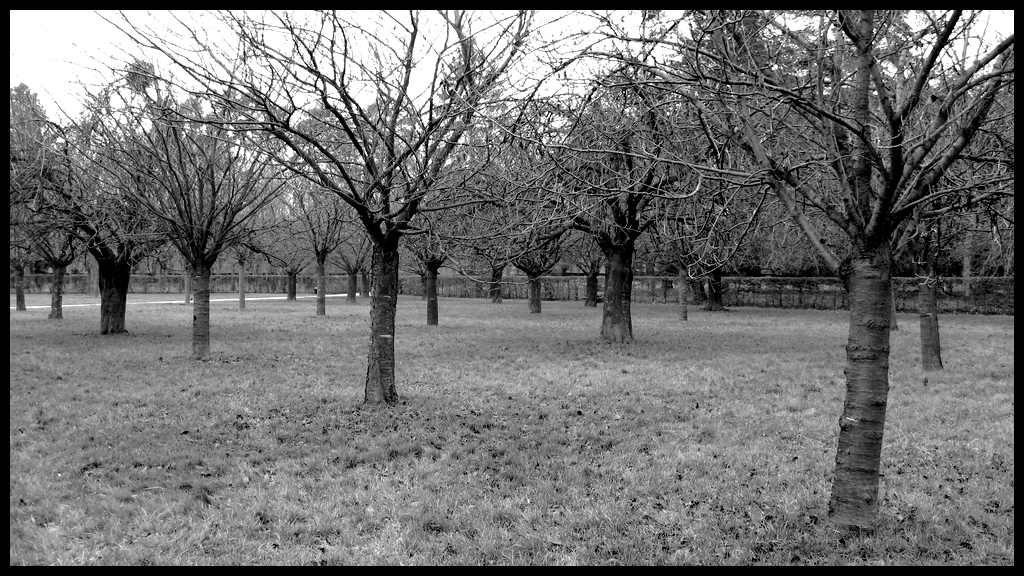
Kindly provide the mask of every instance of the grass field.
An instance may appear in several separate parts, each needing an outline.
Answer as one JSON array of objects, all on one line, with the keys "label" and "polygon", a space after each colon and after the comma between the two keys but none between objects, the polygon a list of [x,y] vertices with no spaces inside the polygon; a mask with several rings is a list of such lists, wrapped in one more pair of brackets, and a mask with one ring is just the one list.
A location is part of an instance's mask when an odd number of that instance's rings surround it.
[{"label": "grass field", "polygon": [[[314,317],[315,301],[254,300],[251,294],[245,312],[229,301],[212,305],[212,361],[190,361],[191,308],[180,304],[128,305],[128,335],[100,337],[97,307],[67,307],[62,321],[47,321],[45,309],[10,314],[10,564],[1014,564],[1014,407],[1013,316],[941,316],[945,371],[922,378],[916,317],[904,315],[893,337],[879,527],[871,534],[839,531],[825,520],[844,385],[842,373],[848,317],[846,312],[737,308],[725,313],[692,312],[683,324],[672,305],[634,305],[635,344],[624,346],[596,342],[601,312],[574,302],[544,302],[544,314],[528,315],[525,302],[441,299],[441,326],[426,327],[424,301],[400,298],[396,341],[399,405],[382,409],[362,408],[370,304],[328,300],[328,317]],[[47,304],[47,296],[29,295],[29,304]]]}]

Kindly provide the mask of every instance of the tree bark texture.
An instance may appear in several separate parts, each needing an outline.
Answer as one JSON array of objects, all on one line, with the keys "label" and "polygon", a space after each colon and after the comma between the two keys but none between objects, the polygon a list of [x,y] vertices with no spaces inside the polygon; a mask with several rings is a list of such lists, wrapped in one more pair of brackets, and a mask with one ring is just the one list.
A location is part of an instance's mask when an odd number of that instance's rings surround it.
[{"label": "tree bark texture", "polygon": [[346,303],[357,303],[358,279],[356,271],[350,271],[348,274],[346,299]]},{"label": "tree bark texture", "polygon": [[606,251],[606,271],[602,325],[600,335],[603,340],[613,342],[620,343],[632,341],[633,337],[631,314],[631,294],[633,282],[633,271],[632,267],[633,247],[631,243],[627,246],[621,246],[614,250]]},{"label": "tree bark texture", "polygon": [[918,279],[918,304],[920,325],[921,358],[923,371],[942,370],[941,351],[937,310],[936,295],[938,284],[935,262],[935,246],[940,229],[938,225],[932,226],[926,224],[920,228],[920,234],[915,243],[915,273]]},{"label": "tree bark texture", "polygon": [[538,314],[542,312],[541,298],[542,290],[542,282],[540,274],[532,274],[528,273],[528,305],[529,313],[534,314]]},{"label": "tree bark texture", "polygon": [[370,323],[370,337],[364,399],[364,404],[394,404],[398,399],[395,384],[395,321],[398,287],[399,256],[397,240],[384,245],[374,244],[371,263],[372,273]]},{"label": "tree bark texture", "polygon": [[326,253],[322,256],[317,255],[316,270],[317,285],[316,296],[316,316],[325,316],[326,314],[326,261]]},{"label": "tree bark texture", "polygon": [[597,270],[586,276],[585,293],[585,299],[584,306],[597,308],[598,282]]},{"label": "tree bark texture", "polygon": [[936,295],[938,280],[933,269],[931,274],[921,277],[918,284],[918,301],[920,321],[920,329],[922,368],[929,371],[943,369],[941,357],[940,335],[937,311]]},{"label": "tree bark texture", "polygon": [[15,266],[15,280],[16,302],[16,311],[27,311],[25,296],[25,267],[22,263]]},{"label": "tree bark texture", "polygon": [[209,358],[210,354],[210,282],[211,268],[207,263],[192,267],[196,274],[193,283],[195,290],[193,309],[192,340],[192,360],[203,360]]},{"label": "tree bark texture", "polygon": [[54,265],[53,269],[51,285],[51,310],[48,316],[49,319],[63,319],[62,310],[62,300],[64,288],[64,283],[66,271],[66,267]]},{"label": "tree bark texture", "polygon": [[722,273],[721,269],[715,269],[707,276],[707,299],[705,307],[705,311],[726,311],[723,301]]},{"label": "tree bark texture", "polygon": [[425,277],[426,281],[425,291],[427,304],[427,326],[433,326],[438,325],[439,317],[437,287],[437,278],[440,265],[432,262],[426,262],[426,268],[427,268]]},{"label": "tree bark texture", "polygon": [[127,263],[113,258],[97,258],[97,268],[100,297],[101,324],[100,329],[100,334],[118,334],[127,332],[125,324],[127,296],[131,270],[131,266]]},{"label": "tree bark texture", "polygon": [[297,298],[297,279],[298,273],[287,272],[287,294],[286,301],[295,301]]},{"label": "tree bark texture", "polygon": [[891,254],[888,240],[882,239],[872,247],[859,249],[852,260],[849,274],[850,320],[845,373],[847,386],[843,411],[841,418],[833,486],[828,515],[838,524],[872,528],[877,516],[880,463],[888,390]]},{"label": "tree bark texture", "polygon": [[502,287],[501,283],[503,275],[504,266],[499,267],[492,267],[491,274],[491,279],[489,287],[489,294],[492,304],[498,304],[502,303]]}]

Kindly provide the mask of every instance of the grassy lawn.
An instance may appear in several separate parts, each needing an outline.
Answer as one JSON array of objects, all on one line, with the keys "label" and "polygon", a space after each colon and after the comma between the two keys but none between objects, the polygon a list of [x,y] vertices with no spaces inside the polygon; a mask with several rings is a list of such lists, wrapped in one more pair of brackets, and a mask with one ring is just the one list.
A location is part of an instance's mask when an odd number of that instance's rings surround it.
[{"label": "grassy lawn", "polygon": [[[328,317],[316,318],[314,301],[255,300],[252,293],[243,312],[231,301],[212,305],[212,361],[189,361],[191,308],[180,304],[128,305],[128,335],[100,337],[98,307],[67,307],[62,321],[47,321],[45,308],[10,314],[10,564],[1014,564],[1013,316],[941,316],[945,371],[922,378],[916,317],[904,314],[893,337],[879,527],[873,534],[842,533],[825,520],[842,398],[847,312],[739,308],[723,313],[692,312],[683,324],[672,305],[633,305],[635,344],[623,346],[596,342],[601,312],[574,302],[544,302],[544,314],[529,315],[524,301],[440,300],[441,326],[425,326],[425,303],[409,296],[399,299],[396,340],[399,405],[383,409],[362,408],[370,304],[328,300]],[[48,304],[48,296],[29,295],[29,304]],[[148,295],[149,300],[180,300],[179,295]]]}]

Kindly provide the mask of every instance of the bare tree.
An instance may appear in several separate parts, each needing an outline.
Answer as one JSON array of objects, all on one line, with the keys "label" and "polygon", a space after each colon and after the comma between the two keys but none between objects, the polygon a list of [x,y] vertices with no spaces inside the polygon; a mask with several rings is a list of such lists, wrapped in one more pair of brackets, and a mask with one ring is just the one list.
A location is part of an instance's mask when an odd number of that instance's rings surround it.
[{"label": "bare tree", "polygon": [[[46,234],[62,236],[51,249],[58,260],[53,272],[60,273],[61,253],[75,241],[69,235],[73,234],[96,259],[100,298],[100,334],[126,333],[125,320],[128,285],[132,267],[150,252],[167,241],[155,231],[155,223],[121,186],[110,181],[103,167],[111,161],[96,138],[98,120],[109,113],[109,87],[88,101],[83,117],[66,127],[46,122],[48,137],[46,146],[33,148],[36,152],[49,151],[29,161],[21,144],[12,141],[12,192],[16,172],[25,177],[24,166],[35,166],[31,171],[37,185],[29,203],[21,203],[21,207],[35,206],[34,216]],[[40,108],[34,114],[37,121],[46,117]],[[56,305],[60,297],[59,286],[53,298]],[[12,131],[19,124],[12,121]]]},{"label": "bare tree", "polygon": [[[218,97],[240,115],[228,125],[237,129],[265,131],[287,148],[278,157],[293,170],[336,194],[353,208],[373,242],[371,324],[365,397],[368,404],[397,402],[395,385],[394,322],[397,300],[399,242],[417,213],[433,202],[434,186],[463,135],[520,52],[528,34],[530,15],[520,13],[479,22],[467,13],[457,11],[428,16],[414,11],[404,16],[388,13],[360,14],[324,12],[309,16],[274,13],[261,20],[248,14],[221,13],[220,22],[234,35],[225,51],[204,40],[206,36],[194,25],[183,35],[158,34],[126,22],[122,27],[143,47],[160,52],[188,76],[189,82]],[[326,112],[323,117],[307,114],[312,104]],[[357,162],[339,151],[355,150]]]},{"label": "bare tree", "polygon": [[121,183],[144,209],[162,223],[164,234],[189,263],[195,288],[192,340],[192,358],[204,359],[210,356],[210,277],[213,265],[226,249],[244,243],[249,232],[247,226],[274,198],[283,182],[270,156],[243,143],[236,133],[220,128],[218,122],[230,122],[235,114],[221,106],[222,100],[211,101],[193,97],[179,103],[166,85],[155,77],[152,65],[137,61],[129,67],[129,92],[119,94],[121,106],[100,124],[104,147],[117,160],[108,167],[110,175]]},{"label": "bare tree", "polygon": [[[851,307],[846,369],[847,389],[840,430],[829,515],[839,525],[872,526],[876,520],[878,481],[888,389],[891,263],[891,235],[916,209],[953,192],[940,182],[985,124],[996,97],[1013,85],[1013,34],[985,47],[971,39],[980,14],[957,11],[863,11],[751,12],[718,11],[685,15],[692,32],[644,38],[648,46],[656,44],[670,54],[658,64],[626,59],[651,71],[665,90],[693,105],[717,135],[742,149],[820,255],[849,288]],[[848,236],[851,252],[841,256],[823,242],[821,233],[807,215],[818,211]],[[974,61],[967,57],[964,43],[975,48]],[[613,31],[618,40],[630,41]]]},{"label": "bare tree", "polygon": [[316,272],[316,316],[326,316],[327,275],[326,268],[328,257],[340,246],[356,234],[352,227],[353,219],[348,208],[338,197],[311,181],[301,178],[291,178],[286,190],[285,199],[291,216],[298,224],[301,236],[305,238],[307,248],[312,251]]}]

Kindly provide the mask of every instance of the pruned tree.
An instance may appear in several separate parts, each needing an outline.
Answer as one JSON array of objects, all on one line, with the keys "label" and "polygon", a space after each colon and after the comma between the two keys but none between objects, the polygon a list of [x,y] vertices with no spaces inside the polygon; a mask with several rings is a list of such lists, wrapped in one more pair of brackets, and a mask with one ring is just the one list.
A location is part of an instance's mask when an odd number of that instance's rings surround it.
[{"label": "pruned tree", "polygon": [[70,152],[71,144],[65,136],[63,128],[49,121],[36,96],[26,85],[21,84],[10,92],[11,136],[11,179],[12,217],[19,221],[12,223],[18,230],[15,240],[20,244],[15,250],[24,249],[36,256],[51,269],[51,310],[48,319],[63,319],[62,302],[66,269],[77,257],[81,242],[72,223],[64,218],[59,205],[62,198],[78,185]]},{"label": "pruned tree", "polygon": [[[339,266],[347,275],[346,303],[356,304],[359,290],[358,283],[358,275],[369,267],[372,250],[372,245],[361,225],[352,218],[347,223],[346,232],[342,241],[335,252],[335,260]],[[366,296],[366,290],[364,286],[363,295]]]},{"label": "pruned tree", "polygon": [[162,224],[162,232],[189,263],[195,288],[192,339],[192,358],[205,360],[210,354],[210,277],[214,263],[227,249],[244,243],[249,233],[247,226],[274,199],[283,183],[279,168],[268,154],[243,142],[237,133],[223,128],[221,124],[231,122],[236,114],[222,106],[223,100],[191,97],[179,102],[167,84],[156,77],[152,65],[137,60],[128,67],[129,91],[117,94],[120,103],[116,111],[99,124],[104,147],[112,157],[108,172],[139,205]]},{"label": "pruned tree", "polygon": [[298,276],[312,261],[311,255],[302,235],[304,228],[300,221],[292,216],[290,204],[285,200],[288,192],[284,191],[278,199],[267,208],[273,215],[273,219],[278,223],[267,231],[267,251],[271,254],[274,265],[282,269],[286,276],[286,283],[285,292],[287,301],[295,301],[297,297],[297,288]]},{"label": "pruned tree", "polygon": [[288,205],[289,213],[298,225],[301,235],[305,240],[307,248],[312,252],[316,271],[316,316],[326,316],[327,275],[326,268],[329,256],[356,233],[353,229],[353,219],[347,206],[334,194],[324,189],[313,182],[303,178],[293,177],[289,181],[284,198]]},{"label": "pruned tree", "polygon": [[675,107],[647,88],[648,72],[628,65],[603,77],[590,95],[580,103],[565,107],[560,141],[549,138],[550,144],[543,148],[543,158],[555,168],[555,177],[542,184],[554,194],[563,228],[577,230],[590,235],[605,256],[605,278],[601,338],[613,342],[630,342],[633,338],[630,300],[634,274],[633,263],[638,239],[663,218],[666,209],[697,194],[700,188],[699,176],[680,160],[691,144],[691,139],[683,136],[692,128],[685,118],[674,113]]},{"label": "pruned tree", "polygon": [[596,308],[598,303],[598,281],[601,271],[605,265],[606,257],[591,235],[579,234],[568,248],[568,257],[585,276],[585,289],[584,306]]},{"label": "pruned tree", "polygon": [[448,259],[448,254],[442,239],[428,227],[421,234],[409,235],[405,243],[405,250],[413,264],[413,271],[422,277],[423,298],[426,303],[426,325],[431,326],[437,325],[439,321],[439,306],[437,288],[438,272]]},{"label": "pruned tree", "polygon": [[509,262],[526,275],[528,286],[528,309],[531,314],[542,312],[542,298],[543,292],[542,277],[546,274],[560,262],[562,257],[561,247],[567,235],[565,231],[555,236],[539,234],[535,232],[528,232],[520,241],[523,245],[515,250],[515,255]]},{"label": "pruned tree", "polygon": [[[149,253],[164,244],[167,240],[154,232],[154,222],[122,188],[110,181],[102,167],[108,166],[111,159],[96,138],[98,121],[109,113],[109,88],[89,100],[81,118],[65,127],[47,121],[48,145],[35,151],[50,150],[31,161],[36,185],[30,204],[38,225],[34,230],[61,237],[49,249],[59,261],[65,259],[60,252],[67,254],[76,237],[96,260],[100,298],[100,334],[116,334],[126,332],[125,320],[128,285],[132,267]],[[15,164],[26,165],[19,145],[12,145],[12,171]],[[37,113],[37,117],[45,118],[45,114]],[[15,161],[15,156],[21,156],[22,160]],[[60,265],[53,267],[58,274]],[[54,147],[60,141],[59,149]]]},{"label": "pruned tree", "polygon": [[[888,391],[888,376],[892,242],[893,231],[919,208],[953,192],[939,184],[986,123],[995,98],[1013,85],[1013,34],[988,45],[979,44],[973,32],[982,15],[957,11],[857,11],[786,12],[722,11],[686,14],[690,33],[643,39],[672,55],[656,63],[625,59],[650,71],[667,91],[691,104],[720,138],[727,138],[755,164],[761,176],[827,264],[847,285],[851,306],[846,368],[847,388],[840,429],[829,515],[837,524],[873,527],[877,513],[880,460]],[[850,253],[838,255],[821,241],[821,233],[807,215],[818,211],[849,238]]]},{"label": "pruned tree", "polygon": [[54,144],[45,113],[36,96],[27,85],[22,84],[10,90],[10,224],[9,259],[10,267],[15,276],[16,304],[17,311],[26,311],[24,287],[26,267],[39,257],[40,247],[51,231],[60,232],[44,222],[46,214],[41,214],[39,208],[44,202],[44,192],[53,178]]},{"label": "pruned tree", "polygon": [[[219,20],[232,35],[227,48],[216,46],[193,25],[182,35],[159,34],[126,21],[121,26],[141,46],[163,54],[188,76],[188,82],[219,98],[221,106],[232,108],[238,116],[224,126],[268,134],[288,151],[269,146],[290,169],[326,188],[352,207],[373,243],[370,337],[365,395],[366,404],[397,402],[395,385],[394,324],[398,286],[399,243],[416,214],[435,200],[430,194],[466,130],[477,120],[478,113],[520,53],[529,32],[530,15],[522,12],[481,21],[467,13],[455,11],[428,16],[415,11],[404,16],[388,13],[360,14],[326,11],[315,14],[271,13],[261,18],[249,13],[222,13]],[[324,111],[324,116],[308,114],[313,105]],[[343,151],[355,150],[355,162]]]}]

